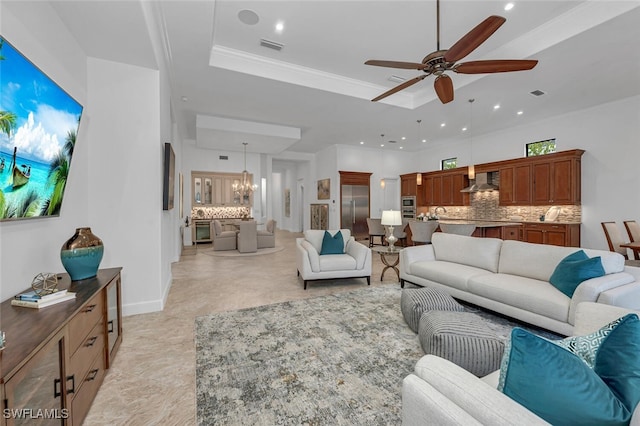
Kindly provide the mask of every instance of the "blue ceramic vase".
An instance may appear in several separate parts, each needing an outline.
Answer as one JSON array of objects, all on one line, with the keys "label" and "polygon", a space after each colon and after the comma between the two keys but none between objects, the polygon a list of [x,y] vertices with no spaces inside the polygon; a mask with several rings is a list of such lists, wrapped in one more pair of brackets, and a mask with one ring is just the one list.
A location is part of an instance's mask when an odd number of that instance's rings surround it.
[{"label": "blue ceramic vase", "polygon": [[63,244],[60,254],[62,263],[65,269],[69,274],[72,281],[76,281],[94,277],[97,275],[98,268],[103,256],[104,251],[104,247],[101,239],[94,235],[89,227],[77,228],[75,234]]}]

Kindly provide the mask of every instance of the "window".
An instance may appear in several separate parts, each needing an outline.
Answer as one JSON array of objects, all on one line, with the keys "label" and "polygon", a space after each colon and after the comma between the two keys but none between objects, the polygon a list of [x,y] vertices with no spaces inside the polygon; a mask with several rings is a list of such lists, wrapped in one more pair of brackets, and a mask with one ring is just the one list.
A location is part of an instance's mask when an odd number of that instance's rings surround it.
[{"label": "window", "polygon": [[526,156],[529,157],[547,154],[556,152],[556,144],[555,139],[550,139],[526,144]]},{"label": "window", "polygon": [[441,165],[441,170],[444,170],[453,169],[457,167],[457,158],[448,158],[450,159],[446,159],[442,160]]}]

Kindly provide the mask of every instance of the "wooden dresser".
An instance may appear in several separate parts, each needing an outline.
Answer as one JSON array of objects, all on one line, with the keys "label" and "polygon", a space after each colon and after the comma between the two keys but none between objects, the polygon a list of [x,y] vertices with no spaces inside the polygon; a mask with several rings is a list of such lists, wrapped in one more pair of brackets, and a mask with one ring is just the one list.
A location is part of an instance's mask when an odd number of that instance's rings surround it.
[{"label": "wooden dresser", "polygon": [[3,413],[0,425],[45,424],[80,425],[85,417],[122,340],[121,301],[121,268],[100,269],[97,277],[72,283],[67,274],[59,274],[58,288],[76,292],[76,299],[39,309],[12,306],[10,299],[0,304],[0,325],[6,336],[6,347],[0,354],[0,385]]}]

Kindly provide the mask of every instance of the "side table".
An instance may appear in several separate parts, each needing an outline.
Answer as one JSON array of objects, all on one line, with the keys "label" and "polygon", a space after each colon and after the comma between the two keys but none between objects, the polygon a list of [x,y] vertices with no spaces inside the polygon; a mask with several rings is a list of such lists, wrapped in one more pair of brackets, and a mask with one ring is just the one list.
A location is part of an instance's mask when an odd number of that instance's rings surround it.
[{"label": "side table", "polygon": [[371,250],[380,254],[381,261],[385,266],[382,271],[380,280],[382,281],[385,273],[390,268],[394,270],[399,281],[399,271],[397,267],[399,263],[399,252],[404,248],[400,247],[396,247],[392,250],[390,250],[389,246],[375,246],[370,248]]}]

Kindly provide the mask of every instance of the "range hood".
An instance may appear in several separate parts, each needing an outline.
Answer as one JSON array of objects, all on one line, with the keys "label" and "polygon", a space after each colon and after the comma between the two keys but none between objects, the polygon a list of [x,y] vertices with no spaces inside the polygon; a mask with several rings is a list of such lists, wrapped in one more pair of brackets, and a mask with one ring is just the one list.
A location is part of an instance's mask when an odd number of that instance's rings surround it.
[{"label": "range hood", "polygon": [[461,190],[460,192],[467,193],[480,192],[497,190],[499,188],[492,184],[489,179],[489,173],[476,173],[476,178],[470,186]]}]

